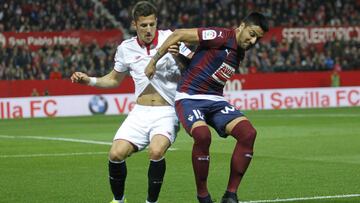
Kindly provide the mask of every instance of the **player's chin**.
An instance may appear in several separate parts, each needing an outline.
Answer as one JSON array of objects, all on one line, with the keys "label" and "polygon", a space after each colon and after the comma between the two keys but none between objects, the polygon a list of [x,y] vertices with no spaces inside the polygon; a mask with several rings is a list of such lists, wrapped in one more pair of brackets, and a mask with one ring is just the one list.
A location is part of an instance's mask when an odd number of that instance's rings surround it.
[{"label": "player's chin", "polygon": [[243,49],[248,50],[254,47],[254,45],[247,45],[246,48]]},{"label": "player's chin", "polygon": [[248,50],[249,45],[245,43],[243,44],[241,44],[240,47],[245,50]]},{"label": "player's chin", "polygon": [[146,36],[145,39],[146,43],[150,43],[153,39],[155,37],[151,36]]}]

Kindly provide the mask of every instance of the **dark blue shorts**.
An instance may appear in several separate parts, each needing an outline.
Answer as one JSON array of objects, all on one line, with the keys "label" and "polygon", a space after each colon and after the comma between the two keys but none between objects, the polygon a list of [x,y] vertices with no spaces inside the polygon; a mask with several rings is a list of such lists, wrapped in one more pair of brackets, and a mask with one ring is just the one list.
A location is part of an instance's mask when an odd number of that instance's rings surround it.
[{"label": "dark blue shorts", "polygon": [[183,99],[176,102],[176,112],[179,119],[183,126],[189,134],[192,126],[195,122],[200,120],[204,121],[209,125],[214,128],[221,137],[227,137],[227,134],[225,132],[225,126],[231,121],[239,117],[244,116],[244,114],[238,110],[233,106],[229,103],[225,101],[218,101],[191,99]]}]

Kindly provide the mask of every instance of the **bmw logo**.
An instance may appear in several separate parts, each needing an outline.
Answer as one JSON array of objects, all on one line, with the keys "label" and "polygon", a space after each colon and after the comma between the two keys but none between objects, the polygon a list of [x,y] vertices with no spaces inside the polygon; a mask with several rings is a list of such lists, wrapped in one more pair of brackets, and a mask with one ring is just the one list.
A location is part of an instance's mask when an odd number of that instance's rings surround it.
[{"label": "bmw logo", "polygon": [[92,114],[105,114],[108,108],[108,103],[106,99],[100,95],[96,95],[91,98],[89,102],[89,110],[90,110]]}]

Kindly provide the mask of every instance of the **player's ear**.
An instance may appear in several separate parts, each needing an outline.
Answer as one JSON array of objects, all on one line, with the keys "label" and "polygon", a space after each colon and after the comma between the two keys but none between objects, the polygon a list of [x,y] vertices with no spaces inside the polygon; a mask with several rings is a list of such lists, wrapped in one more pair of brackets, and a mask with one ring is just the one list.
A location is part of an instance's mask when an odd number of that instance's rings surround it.
[{"label": "player's ear", "polygon": [[136,29],[136,23],[133,19],[131,22],[132,29],[133,28],[135,31]]},{"label": "player's ear", "polygon": [[239,30],[243,30],[246,26],[244,22],[242,22],[239,27]]}]

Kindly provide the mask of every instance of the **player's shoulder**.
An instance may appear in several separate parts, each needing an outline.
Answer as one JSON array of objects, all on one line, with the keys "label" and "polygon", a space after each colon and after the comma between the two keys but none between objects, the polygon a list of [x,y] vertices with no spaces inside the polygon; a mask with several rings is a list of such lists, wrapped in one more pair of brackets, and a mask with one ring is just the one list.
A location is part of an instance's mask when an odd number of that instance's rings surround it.
[{"label": "player's shoulder", "polygon": [[235,30],[231,28],[217,27],[206,27],[202,28],[199,28],[200,30],[205,31],[211,31],[220,32],[218,31],[227,32],[235,32]]},{"label": "player's shoulder", "polygon": [[199,28],[199,34],[202,40],[212,40],[216,38],[225,38],[234,37],[235,35],[235,31],[236,30],[227,28],[219,27],[205,27],[203,28]]},{"label": "player's shoulder", "polygon": [[118,47],[122,47],[133,46],[134,43],[137,43],[136,37],[132,37],[128,39],[122,41]]},{"label": "player's shoulder", "polygon": [[133,37],[122,41],[117,47],[117,51],[120,52],[122,51],[123,52],[126,50],[134,48],[135,43],[137,43],[136,37]]}]

